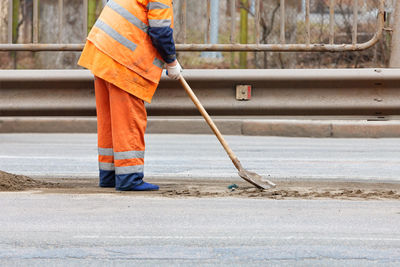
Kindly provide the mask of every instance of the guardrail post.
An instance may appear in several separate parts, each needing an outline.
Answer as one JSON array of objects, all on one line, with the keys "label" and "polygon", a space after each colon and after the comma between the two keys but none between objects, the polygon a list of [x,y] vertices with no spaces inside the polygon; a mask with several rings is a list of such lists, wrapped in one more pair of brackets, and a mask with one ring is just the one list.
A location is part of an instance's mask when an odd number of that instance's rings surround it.
[{"label": "guardrail post", "polygon": [[[210,10],[209,27],[207,27],[208,32],[206,34],[206,38],[209,44],[216,44],[218,43],[219,31],[219,0],[211,0],[210,3]],[[219,52],[203,52],[200,56],[207,58],[222,58],[222,54]]]},{"label": "guardrail post", "polygon": [[13,0],[9,0],[8,11],[8,16],[7,33],[7,38],[8,44],[12,44],[13,43],[12,32],[12,25],[13,15],[12,17],[13,11],[12,13],[13,7]]},{"label": "guardrail post", "polygon": [[[230,21],[231,25],[230,30],[230,43],[232,44],[236,43],[236,0],[229,0],[230,8]],[[235,53],[233,52],[231,52],[231,68],[235,68]]]},{"label": "guardrail post", "polygon": [[33,3],[33,22],[32,20],[33,33],[32,40],[35,44],[39,42],[39,0],[34,0]]},{"label": "guardrail post", "polygon": [[20,0],[13,0],[12,21],[12,37],[13,43],[17,43],[18,35],[18,30],[19,14],[20,4]]},{"label": "guardrail post", "polygon": [[[248,5],[248,0],[240,0],[241,5],[240,18],[240,43],[243,44],[247,44],[248,38]],[[240,62],[239,64],[240,68],[245,69],[247,68],[247,53],[245,52],[240,52]]]},{"label": "guardrail post", "polygon": [[[12,43],[17,43],[18,39],[19,21],[19,14],[20,4],[20,0],[12,0],[12,13],[10,18],[13,20],[11,21],[12,27]],[[13,68],[16,69],[17,67],[17,54],[15,51],[11,53],[11,55],[13,62]]]},{"label": "guardrail post", "polygon": [[63,9],[64,1],[62,0],[58,0],[58,42],[61,43],[63,42],[63,30],[64,24],[63,25],[64,18],[63,20],[64,12],[64,7]]},{"label": "guardrail post", "polygon": [[400,68],[400,0],[397,0],[396,3],[394,11],[394,22],[392,26],[393,33],[392,35],[391,54],[389,67],[394,68]]},{"label": "guardrail post", "polygon": [[96,0],[89,0],[88,3],[88,32],[90,31],[94,24],[96,20]]}]

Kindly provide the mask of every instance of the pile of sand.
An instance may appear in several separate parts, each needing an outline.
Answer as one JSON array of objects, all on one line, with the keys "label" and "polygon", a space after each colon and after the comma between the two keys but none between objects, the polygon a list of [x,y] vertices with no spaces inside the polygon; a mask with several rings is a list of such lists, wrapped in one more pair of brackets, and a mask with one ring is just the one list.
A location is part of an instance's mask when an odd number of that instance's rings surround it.
[{"label": "pile of sand", "polygon": [[0,191],[15,191],[28,190],[26,189],[45,187],[51,186],[51,183],[44,182],[35,180],[31,178],[25,176],[12,174],[6,172],[0,171]]}]

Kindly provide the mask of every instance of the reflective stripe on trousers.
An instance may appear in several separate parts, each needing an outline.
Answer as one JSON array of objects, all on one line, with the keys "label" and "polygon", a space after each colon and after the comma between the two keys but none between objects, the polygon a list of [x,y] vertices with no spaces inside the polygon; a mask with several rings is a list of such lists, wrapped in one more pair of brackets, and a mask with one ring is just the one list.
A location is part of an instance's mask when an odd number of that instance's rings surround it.
[{"label": "reflective stripe on trousers", "polygon": [[[144,165],[142,164],[137,165],[119,166],[115,167],[114,162],[116,161],[123,160],[132,161],[137,160],[144,161],[144,151],[138,151],[134,150],[132,151],[114,152],[112,148],[102,148],[98,147],[99,161],[99,169],[107,171],[114,171],[115,169],[116,174],[143,173],[144,169]],[[111,162],[102,162],[101,159],[102,156],[112,156],[114,160],[111,164]]]}]

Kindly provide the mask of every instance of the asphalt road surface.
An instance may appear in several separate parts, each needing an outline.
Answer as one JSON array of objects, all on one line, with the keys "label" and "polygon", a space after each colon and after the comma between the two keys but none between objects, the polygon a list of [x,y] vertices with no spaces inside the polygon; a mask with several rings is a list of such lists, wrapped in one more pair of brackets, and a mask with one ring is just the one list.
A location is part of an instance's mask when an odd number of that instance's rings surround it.
[{"label": "asphalt road surface", "polygon": [[147,266],[314,266],[400,266],[400,206],[398,201],[380,201],[294,200],[230,199],[220,198],[190,199],[145,198],[119,194],[101,195],[42,194],[29,192],[0,194],[1,203],[0,224],[0,266],[132,266],[136,265]]},{"label": "asphalt road surface", "polygon": [[[400,139],[332,139],[298,138],[243,136],[225,136],[228,142],[241,161],[244,167],[275,179],[322,179],[376,181],[400,181]],[[44,177],[97,177],[97,157],[96,134],[0,134],[0,170],[26,175]],[[236,171],[230,160],[215,137],[211,135],[166,135],[152,134],[146,136],[145,175],[149,177],[164,178],[207,178],[214,179],[233,178],[237,177]]]},{"label": "asphalt road surface", "polygon": [[[11,266],[131,266],[135,265],[152,266],[312,266],[400,266],[400,202],[389,200],[350,201],[346,200],[280,200],[225,197],[203,198],[166,197],[113,192],[105,194],[97,192],[75,194],[38,191],[0,192],[0,265]],[[327,139],[227,136],[227,140],[247,168],[280,179],[294,179],[378,181],[398,182],[400,170],[400,148],[398,139]],[[96,136],[92,134],[1,134],[0,139],[0,170],[39,177],[97,177],[97,159]],[[147,135],[146,173],[149,177],[183,179],[231,179],[237,176],[231,163],[213,135]]]}]

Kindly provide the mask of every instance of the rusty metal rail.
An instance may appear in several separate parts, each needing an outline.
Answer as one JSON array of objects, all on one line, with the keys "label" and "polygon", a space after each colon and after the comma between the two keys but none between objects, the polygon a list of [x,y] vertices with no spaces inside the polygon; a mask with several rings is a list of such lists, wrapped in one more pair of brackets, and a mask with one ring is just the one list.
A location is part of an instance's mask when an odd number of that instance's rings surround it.
[{"label": "rusty metal rail", "polygon": [[[210,30],[209,23],[207,24],[208,36],[206,44],[186,44],[187,31],[186,26],[186,15],[187,5],[186,0],[181,0],[184,1],[181,12],[182,13],[180,21],[183,33],[183,44],[176,44],[177,50],[182,52],[199,51],[245,51],[264,52],[268,51],[275,52],[300,52],[304,51],[313,52],[329,52],[358,51],[368,49],[377,43],[381,37],[384,30],[384,0],[379,0],[377,8],[377,20],[375,33],[369,41],[362,43],[357,43],[358,29],[358,18],[359,8],[358,1],[353,1],[352,28],[352,41],[348,44],[334,44],[335,30],[335,10],[336,0],[329,0],[329,43],[311,43],[310,1],[311,0],[305,0],[304,20],[306,31],[304,44],[286,44],[285,35],[286,28],[285,21],[285,0],[280,0],[280,44],[260,44],[260,0],[255,0],[255,29],[254,34],[255,40],[255,44],[240,44],[236,43],[236,36],[235,17],[232,15],[230,30],[230,44],[209,44],[209,34]],[[9,23],[8,36],[8,44],[0,44],[0,51],[81,51],[83,48],[83,44],[62,44],[63,6],[64,0],[58,0],[59,17],[58,22],[59,32],[59,44],[44,44],[38,43],[39,37],[38,28],[39,15],[38,0],[33,0],[33,43],[27,44],[12,44],[12,23]],[[87,31],[87,12],[84,12],[83,25],[83,32],[86,37]],[[236,0],[230,0],[231,14],[235,14]],[[83,0],[83,7],[87,10],[88,4],[87,0]],[[207,12],[207,21],[210,22],[210,12]],[[9,21],[13,20],[11,11],[9,17]],[[12,10],[12,0],[9,0],[10,4],[10,10]],[[207,2],[209,7],[209,0]]]},{"label": "rusty metal rail", "polygon": [[[381,116],[400,115],[400,69],[319,69],[293,70],[184,70],[184,76],[211,115],[241,116],[260,115],[326,116],[352,115]],[[93,83],[93,76],[87,70],[0,70],[0,116],[95,116],[95,107]],[[149,115],[162,116],[186,116],[199,115],[197,111],[179,84],[163,76],[162,80],[152,103],[148,108]],[[252,85],[252,99],[248,101],[236,101],[236,88],[238,84]]]}]

